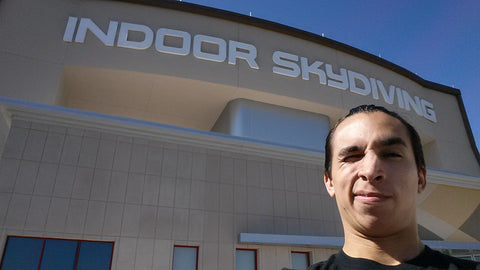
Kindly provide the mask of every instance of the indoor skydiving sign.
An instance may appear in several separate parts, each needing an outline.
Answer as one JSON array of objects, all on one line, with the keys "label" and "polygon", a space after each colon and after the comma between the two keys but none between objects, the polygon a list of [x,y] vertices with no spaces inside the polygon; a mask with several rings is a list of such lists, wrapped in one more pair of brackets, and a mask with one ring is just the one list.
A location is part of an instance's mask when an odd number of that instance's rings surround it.
[{"label": "indoor skydiving sign", "polygon": [[[63,40],[67,42],[84,43],[88,30],[106,46],[117,47],[139,50],[146,50],[154,46],[156,51],[162,53],[183,56],[192,55],[196,58],[202,60],[222,63],[226,61],[232,65],[236,65],[238,60],[245,61],[251,69],[261,69],[256,60],[258,55],[255,45],[232,40],[227,40],[217,37],[199,34],[193,35],[185,31],[165,28],[158,28],[155,33],[149,26],[124,22],[110,21],[106,33],[89,18],[69,17],[64,34]],[[433,122],[437,122],[434,105],[428,101],[417,96],[412,96],[405,90],[393,85],[386,86],[382,81],[352,70],[341,68],[336,73],[331,64],[316,60],[312,61],[305,57],[281,51],[275,51],[271,54],[274,65],[271,72],[279,75],[310,80],[310,75],[317,75],[320,84],[343,90],[348,90],[352,93],[364,96],[370,95],[375,100],[381,99],[388,104],[396,104],[399,108],[409,111],[414,110],[416,114]]]}]

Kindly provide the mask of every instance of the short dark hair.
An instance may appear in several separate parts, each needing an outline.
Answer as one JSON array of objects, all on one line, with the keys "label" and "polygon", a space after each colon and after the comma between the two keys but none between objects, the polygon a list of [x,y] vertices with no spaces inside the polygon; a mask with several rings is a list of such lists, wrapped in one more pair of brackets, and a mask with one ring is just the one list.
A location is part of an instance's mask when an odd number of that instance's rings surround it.
[{"label": "short dark hair", "polygon": [[417,169],[419,171],[425,168],[425,163],[423,151],[420,138],[417,132],[414,127],[401,117],[400,115],[381,106],[373,105],[361,105],[351,109],[348,114],[339,120],[331,130],[330,130],[326,139],[325,148],[325,171],[331,179],[332,152],[331,141],[334,135],[335,131],[339,124],[349,117],[359,113],[363,113],[382,112],[393,117],[397,119],[406,127],[412,146]]}]

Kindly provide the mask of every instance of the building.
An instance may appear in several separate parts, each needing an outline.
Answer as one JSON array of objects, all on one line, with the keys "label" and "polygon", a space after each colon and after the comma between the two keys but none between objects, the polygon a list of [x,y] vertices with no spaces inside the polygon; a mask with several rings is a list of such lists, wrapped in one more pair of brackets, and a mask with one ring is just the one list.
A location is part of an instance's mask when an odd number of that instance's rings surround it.
[{"label": "building", "polygon": [[[201,270],[246,268],[266,270],[297,267],[324,259],[338,250],[343,240],[341,222],[333,199],[329,198],[323,186],[323,141],[328,130],[350,107],[361,104],[378,104],[396,111],[414,125],[421,135],[428,168],[428,184],[418,203],[420,235],[430,246],[455,255],[479,259],[480,239],[480,159],[465,112],[459,90],[427,81],[390,62],[333,40],[278,24],[229,12],[181,2],[142,0],[119,1],[109,0],[71,0],[25,1],[1,0],[0,5],[0,106],[1,110],[0,213],[0,250],[3,255],[1,269],[40,267],[59,269],[61,265],[89,269],[179,269],[181,264]],[[18,254],[31,254],[27,259]]]}]

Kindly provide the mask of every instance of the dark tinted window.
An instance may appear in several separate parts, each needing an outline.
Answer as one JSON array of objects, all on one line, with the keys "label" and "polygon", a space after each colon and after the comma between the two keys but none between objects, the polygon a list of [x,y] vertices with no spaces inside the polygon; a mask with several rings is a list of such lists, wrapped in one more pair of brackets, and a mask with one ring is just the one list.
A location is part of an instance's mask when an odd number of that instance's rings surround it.
[{"label": "dark tinted window", "polygon": [[66,240],[46,239],[43,253],[40,270],[59,269],[73,269],[75,264],[76,253],[78,244],[78,241]]},{"label": "dark tinted window", "polygon": [[82,241],[80,247],[77,270],[98,270],[109,269],[110,267],[112,251],[112,243],[100,242],[94,242]]},{"label": "dark tinted window", "polygon": [[42,248],[44,241],[43,239],[29,238],[9,237],[7,242],[3,260],[2,261],[2,269],[8,270],[25,269],[37,269],[39,260],[41,255]]},{"label": "dark tinted window", "polygon": [[48,239],[12,236],[8,236],[7,243],[1,265],[1,270],[16,270],[23,269],[28,270],[30,269],[35,270],[39,269],[44,270],[55,269],[70,270],[68,269],[89,270],[109,270],[111,265],[111,259],[113,248],[113,242],[104,242],[77,240]]}]

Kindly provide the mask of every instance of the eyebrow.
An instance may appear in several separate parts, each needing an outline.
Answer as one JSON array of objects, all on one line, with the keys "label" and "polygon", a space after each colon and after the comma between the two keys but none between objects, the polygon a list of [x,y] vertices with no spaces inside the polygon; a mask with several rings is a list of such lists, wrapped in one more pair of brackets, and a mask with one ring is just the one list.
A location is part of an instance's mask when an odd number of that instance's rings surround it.
[{"label": "eyebrow", "polygon": [[354,152],[358,152],[360,148],[357,146],[348,146],[350,147],[346,147],[340,150],[338,154],[339,157],[347,156],[349,154]]},{"label": "eyebrow", "polygon": [[[406,141],[399,137],[392,137],[380,141],[378,144],[383,147],[385,146],[389,146],[400,145],[407,147]],[[341,157],[346,156],[352,153],[357,152],[360,150],[360,146],[352,145],[354,146],[349,146],[344,148],[339,151],[338,156]]]},{"label": "eyebrow", "polygon": [[402,138],[398,137],[392,137],[384,140],[381,140],[380,143],[381,146],[385,146],[400,145],[407,147],[407,145],[405,141]]}]

